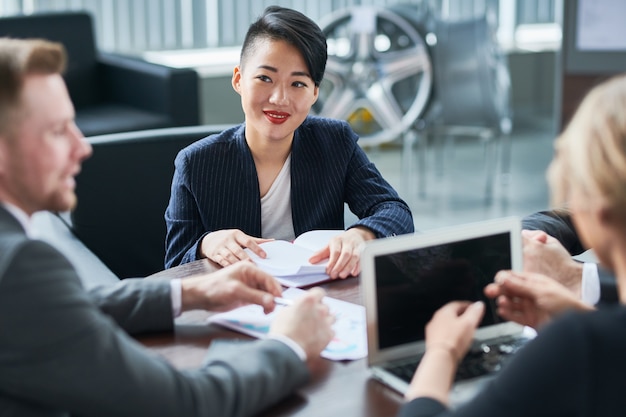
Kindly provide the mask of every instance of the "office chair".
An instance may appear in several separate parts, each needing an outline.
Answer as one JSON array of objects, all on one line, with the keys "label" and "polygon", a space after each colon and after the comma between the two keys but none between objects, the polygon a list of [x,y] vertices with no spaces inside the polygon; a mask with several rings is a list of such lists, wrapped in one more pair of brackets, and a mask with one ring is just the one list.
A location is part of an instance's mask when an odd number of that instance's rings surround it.
[{"label": "office chair", "polygon": [[93,147],[93,155],[83,162],[82,170],[76,179],[77,207],[70,213],[71,227],[74,234],[120,278],[147,276],[164,268],[166,224],[163,216],[169,200],[175,157],[180,149],[195,141],[211,134],[220,132],[230,126],[220,125],[205,125],[199,126],[170,128],[105,135],[87,138]]}]

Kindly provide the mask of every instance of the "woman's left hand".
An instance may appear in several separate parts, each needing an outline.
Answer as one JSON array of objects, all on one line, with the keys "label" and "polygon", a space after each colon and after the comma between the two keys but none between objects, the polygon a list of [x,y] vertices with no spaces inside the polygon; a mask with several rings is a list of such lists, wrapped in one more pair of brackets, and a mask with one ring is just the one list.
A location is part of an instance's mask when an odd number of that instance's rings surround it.
[{"label": "woman's left hand", "polygon": [[583,302],[579,299],[567,288],[562,284],[551,278],[537,273],[506,271],[500,271],[496,274],[495,282],[486,286],[484,292],[488,297],[496,299],[498,304],[498,314],[504,318],[536,329],[566,311],[574,309],[585,311],[594,309],[594,307]]},{"label": "woman's left hand", "polygon": [[349,276],[357,276],[360,272],[360,256],[366,241],[374,239],[376,235],[368,229],[363,227],[354,227],[332,238],[327,246],[312,255],[309,261],[314,264],[328,258],[329,259],[326,272],[332,279],[341,278],[345,278]]}]

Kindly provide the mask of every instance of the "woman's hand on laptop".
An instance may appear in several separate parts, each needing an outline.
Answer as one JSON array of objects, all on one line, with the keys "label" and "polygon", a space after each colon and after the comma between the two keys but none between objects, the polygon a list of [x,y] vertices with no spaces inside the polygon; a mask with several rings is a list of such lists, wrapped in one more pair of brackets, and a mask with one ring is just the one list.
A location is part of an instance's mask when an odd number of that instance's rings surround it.
[{"label": "woman's hand on laptop", "polygon": [[544,275],[535,273],[507,271],[499,271],[495,278],[495,283],[488,285],[485,289],[485,293],[488,297],[497,299],[498,309],[498,314],[505,319],[537,329],[552,319],[565,311],[574,309],[583,310],[593,310],[594,307],[582,302],[575,294],[562,284]]},{"label": "woman's hand on laptop", "polygon": [[433,349],[447,349],[457,364],[464,357],[468,350],[472,341],[475,330],[480,322],[484,313],[484,304],[480,302],[471,303],[466,301],[453,301],[445,305],[437,310],[430,321],[426,326],[426,350]]},{"label": "woman's hand on laptop", "polygon": [[451,387],[458,364],[467,352],[471,344],[476,329],[484,314],[485,307],[482,302],[453,301],[437,310],[430,321],[426,326],[426,352],[418,367],[407,392],[404,397],[409,400],[419,397],[432,397],[445,405],[448,401],[448,394]]}]

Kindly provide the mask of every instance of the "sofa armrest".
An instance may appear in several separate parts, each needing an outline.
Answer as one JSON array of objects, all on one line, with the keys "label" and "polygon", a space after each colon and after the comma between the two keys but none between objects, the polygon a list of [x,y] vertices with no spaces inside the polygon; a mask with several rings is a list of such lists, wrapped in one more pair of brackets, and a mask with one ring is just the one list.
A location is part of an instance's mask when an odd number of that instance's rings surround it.
[{"label": "sofa armrest", "polygon": [[98,70],[101,83],[101,90],[106,101],[119,102],[150,111],[168,115],[175,126],[185,126],[198,125],[200,121],[199,100],[199,78],[197,72],[190,68],[173,68],[162,65],[147,62],[137,58],[108,53],[100,53],[98,60]]}]

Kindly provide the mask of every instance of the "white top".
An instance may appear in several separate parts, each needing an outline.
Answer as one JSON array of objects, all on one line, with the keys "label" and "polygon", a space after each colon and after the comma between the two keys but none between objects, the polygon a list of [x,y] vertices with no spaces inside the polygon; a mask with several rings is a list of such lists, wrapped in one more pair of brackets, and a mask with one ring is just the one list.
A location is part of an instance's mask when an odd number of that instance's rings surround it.
[{"label": "white top", "polygon": [[261,234],[263,238],[273,238],[279,240],[293,241],[295,238],[295,234],[293,226],[291,206],[291,180],[290,171],[291,153],[287,158],[281,170],[265,196],[261,198]]}]

